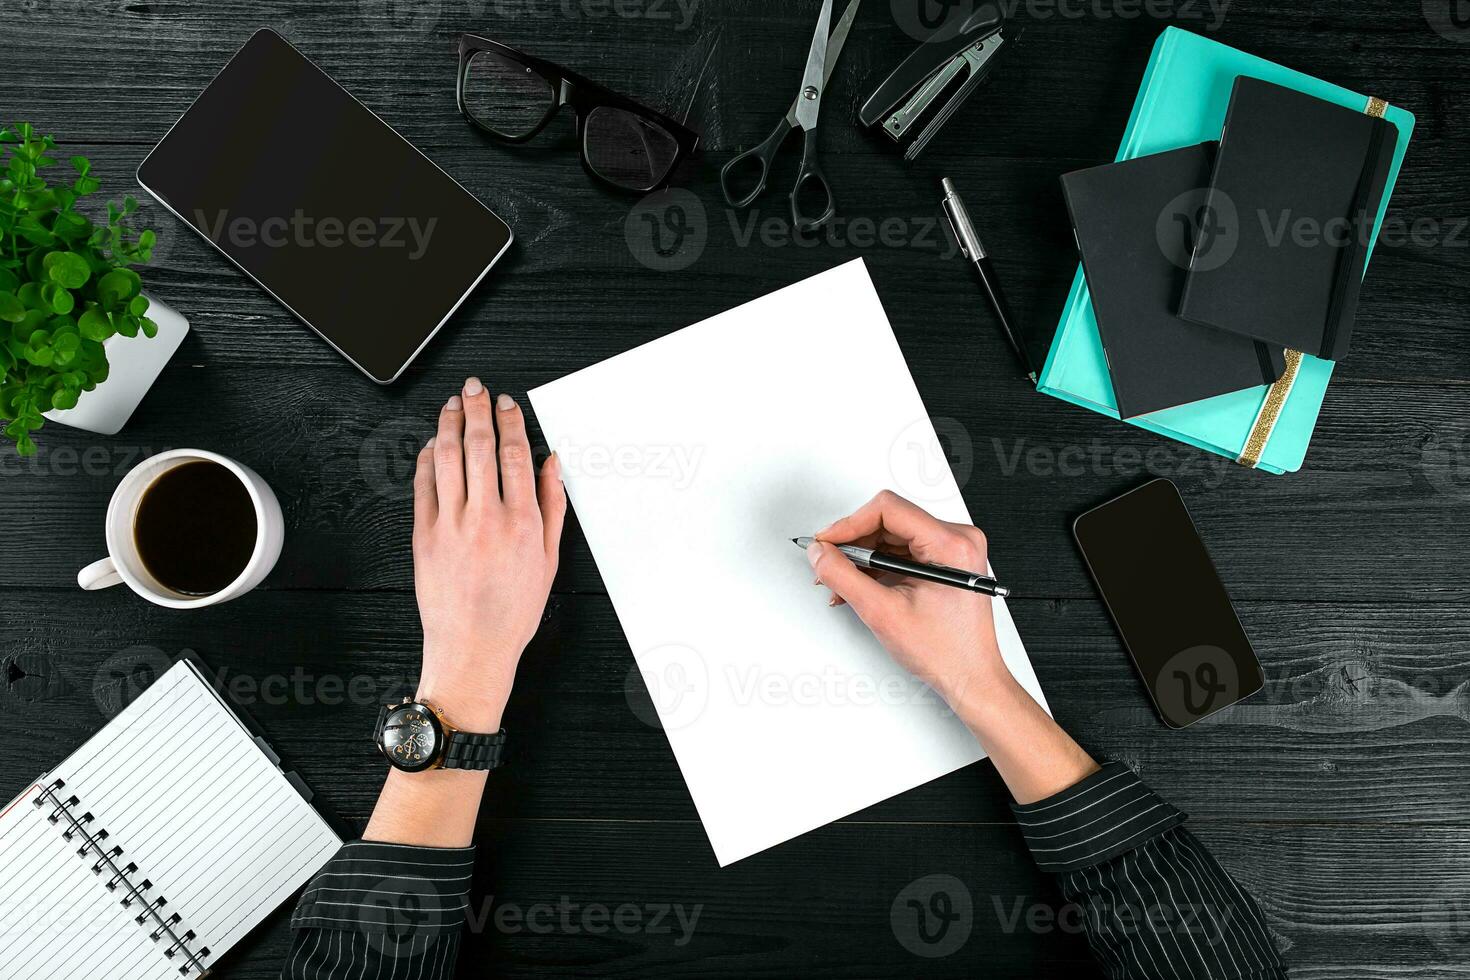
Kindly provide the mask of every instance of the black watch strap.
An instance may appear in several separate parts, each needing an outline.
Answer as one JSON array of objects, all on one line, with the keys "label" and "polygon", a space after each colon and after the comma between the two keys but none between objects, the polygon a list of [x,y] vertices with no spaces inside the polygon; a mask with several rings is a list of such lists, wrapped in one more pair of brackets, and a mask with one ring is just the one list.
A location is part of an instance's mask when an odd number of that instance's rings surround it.
[{"label": "black watch strap", "polygon": [[494,734],[483,734],[464,732],[455,732],[448,737],[441,768],[447,769],[478,770],[492,770],[501,766],[506,734],[503,729]]}]

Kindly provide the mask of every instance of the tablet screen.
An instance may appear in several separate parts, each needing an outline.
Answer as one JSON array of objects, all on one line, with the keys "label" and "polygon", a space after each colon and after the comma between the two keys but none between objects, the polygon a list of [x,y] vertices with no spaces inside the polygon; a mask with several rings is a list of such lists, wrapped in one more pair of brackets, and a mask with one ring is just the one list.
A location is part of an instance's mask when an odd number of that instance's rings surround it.
[{"label": "tablet screen", "polygon": [[393,380],[482,279],[511,242],[511,231],[498,217],[273,31],[261,30],[250,39],[139,167],[139,183],[379,383]]}]

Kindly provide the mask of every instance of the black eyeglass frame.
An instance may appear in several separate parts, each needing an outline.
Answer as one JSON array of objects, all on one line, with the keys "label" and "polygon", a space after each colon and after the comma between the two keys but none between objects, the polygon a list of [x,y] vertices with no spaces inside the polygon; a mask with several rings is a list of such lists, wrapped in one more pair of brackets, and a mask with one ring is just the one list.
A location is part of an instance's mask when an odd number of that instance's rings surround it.
[{"label": "black eyeglass frame", "polygon": [[[563,108],[570,107],[574,110],[581,162],[588,175],[601,183],[618,190],[645,193],[664,187],[681,164],[696,151],[701,136],[682,124],[637,102],[553,63],[526,54],[505,44],[475,34],[463,34],[458,41],[459,64],[456,81],[456,100],[460,112],[471,125],[497,140],[518,144],[528,142],[540,134]],[[619,109],[652,122],[668,133],[675,141],[676,153],[665,172],[652,184],[640,188],[611,180],[596,170],[588,160],[586,119],[598,107]],[[553,98],[543,118],[526,133],[514,136],[496,131],[476,118],[466,105],[465,92],[471,60],[479,52],[486,52],[525,68],[551,84]]]}]

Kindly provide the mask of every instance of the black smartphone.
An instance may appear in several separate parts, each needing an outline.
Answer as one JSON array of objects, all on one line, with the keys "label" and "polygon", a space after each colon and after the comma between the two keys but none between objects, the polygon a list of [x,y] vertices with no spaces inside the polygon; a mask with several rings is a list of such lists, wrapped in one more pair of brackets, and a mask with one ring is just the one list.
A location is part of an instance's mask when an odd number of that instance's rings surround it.
[{"label": "black smartphone", "polygon": [[1072,529],[1094,580],[1161,718],[1171,728],[1180,729],[1255,694],[1265,684],[1259,662],[1177,487],[1168,479],[1157,479],[1077,517]]}]

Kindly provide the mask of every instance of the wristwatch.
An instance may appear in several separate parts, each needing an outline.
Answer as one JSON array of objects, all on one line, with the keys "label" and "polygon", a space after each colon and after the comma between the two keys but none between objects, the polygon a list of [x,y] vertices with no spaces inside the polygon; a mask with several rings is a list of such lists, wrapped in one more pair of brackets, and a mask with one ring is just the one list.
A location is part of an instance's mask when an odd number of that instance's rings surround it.
[{"label": "wristwatch", "polygon": [[379,715],[375,740],[379,750],[395,768],[408,772],[420,772],[436,769],[493,770],[501,764],[506,734],[503,729],[493,734],[479,734],[458,730],[448,723],[439,709],[429,703],[406,697],[402,702],[383,706]]}]

